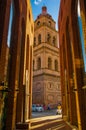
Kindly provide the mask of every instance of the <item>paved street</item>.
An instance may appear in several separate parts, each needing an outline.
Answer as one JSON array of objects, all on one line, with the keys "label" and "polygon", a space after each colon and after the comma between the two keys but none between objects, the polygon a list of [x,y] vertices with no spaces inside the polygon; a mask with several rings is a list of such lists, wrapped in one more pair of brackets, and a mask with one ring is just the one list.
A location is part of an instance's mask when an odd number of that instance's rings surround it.
[{"label": "paved street", "polygon": [[32,112],[32,118],[29,120],[27,120],[27,124],[29,124],[29,129],[28,129],[28,125],[22,124],[24,125],[19,124],[18,126],[17,124],[17,129],[15,130],[21,130],[21,128],[25,128],[24,129],[25,130],[26,130],[25,127],[26,128],[29,130],[79,130],[75,128],[74,127],[69,125],[67,121],[66,123],[62,118],[62,115],[56,115],[56,111],[54,108],[53,110],[41,112]]},{"label": "paved street", "polygon": [[73,129],[73,128],[68,125],[70,124],[67,124],[67,123],[63,121],[62,116],[63,115],[56,115],[56,110],[55,109],[53,110],[41,112],[33,112],[32,115],[32,119],[30,121],[30,126],[29,130],[76,130],[75,128]]},{"label": "paved street", "polygon": [[[55,115],[53,116],[49,116],[37,118],[32,118],[30,121],[30,126],[29,130],[73,130],[72,127],[70,127],[66,122],[65,123],[61,117],[61,115]],[[74,130],[76,130],[75,128]]]},{"label": "paved street", "polygon": [[[47,116],[56,115],[56,109],[50,109],[52,110],[48,110],[41,112],[32,112],[32,118],[43,117]],[[61,118],[61,115],[60,116]]]}]

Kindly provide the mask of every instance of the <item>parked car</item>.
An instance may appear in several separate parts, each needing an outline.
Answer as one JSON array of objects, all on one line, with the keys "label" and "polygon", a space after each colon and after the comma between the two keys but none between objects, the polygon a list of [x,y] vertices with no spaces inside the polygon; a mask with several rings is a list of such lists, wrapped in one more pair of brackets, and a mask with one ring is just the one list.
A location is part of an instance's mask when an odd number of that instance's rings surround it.
[{"label": "parked car", "polygon": [[42,105],[38,105],[36,106],[37,112],[43,112],[44,110],[43,106]]},{"label": "parked car", "polygon": [[32,112],[36,112],[37,111],[36,104],[32,104]]},{"label": "parked car", "polygon": [[32,104],[32,112],[40,112],[44,111],[43,105],[36,104]]}]

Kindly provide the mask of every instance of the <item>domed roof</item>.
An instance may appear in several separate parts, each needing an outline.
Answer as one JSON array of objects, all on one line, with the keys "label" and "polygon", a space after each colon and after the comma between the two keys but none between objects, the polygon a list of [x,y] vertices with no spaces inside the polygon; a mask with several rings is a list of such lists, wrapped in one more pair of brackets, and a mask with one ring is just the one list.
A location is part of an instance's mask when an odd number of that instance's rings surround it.
[{"label": "domed roof", "polygon": [[51,15],[47,13],[47,7],[46,6],[42,6],[42,13],[37,16],[37,18],[39,18],[43,16],[45,16],[53,20]]}]

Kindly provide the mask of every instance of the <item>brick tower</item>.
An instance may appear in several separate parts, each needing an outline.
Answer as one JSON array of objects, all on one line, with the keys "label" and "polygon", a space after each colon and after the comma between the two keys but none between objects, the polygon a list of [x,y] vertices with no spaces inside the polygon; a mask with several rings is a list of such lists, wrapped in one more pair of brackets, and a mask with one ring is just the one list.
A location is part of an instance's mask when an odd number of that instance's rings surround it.
[{"label": "brick tower", "polygon": [[40,13],[34,23],[35,32],[34,33],[34,39],[33,56],[33,93],[33,97],[32,99],[33,103],[38,104],[45,104],[47,107],[48,103],[50,104],[52,108],[56,106],[59,103],[57,102],[61,102],[61,98],[60,77],[60,70],[59,55],[59,51],[58,44],[59,46],[58,39],[58,31],[56,31],[55,24],[56,24],[51,15],[47,13],[47,7],[43,5],[41,15]]}]

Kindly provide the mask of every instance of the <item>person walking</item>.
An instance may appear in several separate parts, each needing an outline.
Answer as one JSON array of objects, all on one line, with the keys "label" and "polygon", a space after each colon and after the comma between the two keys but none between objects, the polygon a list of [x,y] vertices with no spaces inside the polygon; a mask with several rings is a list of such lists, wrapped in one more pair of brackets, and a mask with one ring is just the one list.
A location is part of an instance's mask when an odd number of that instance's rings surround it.
[{"label": "person walking", "polygon": [[50,104],[48,104],[48,106],[47,110],[50,110]]}]

